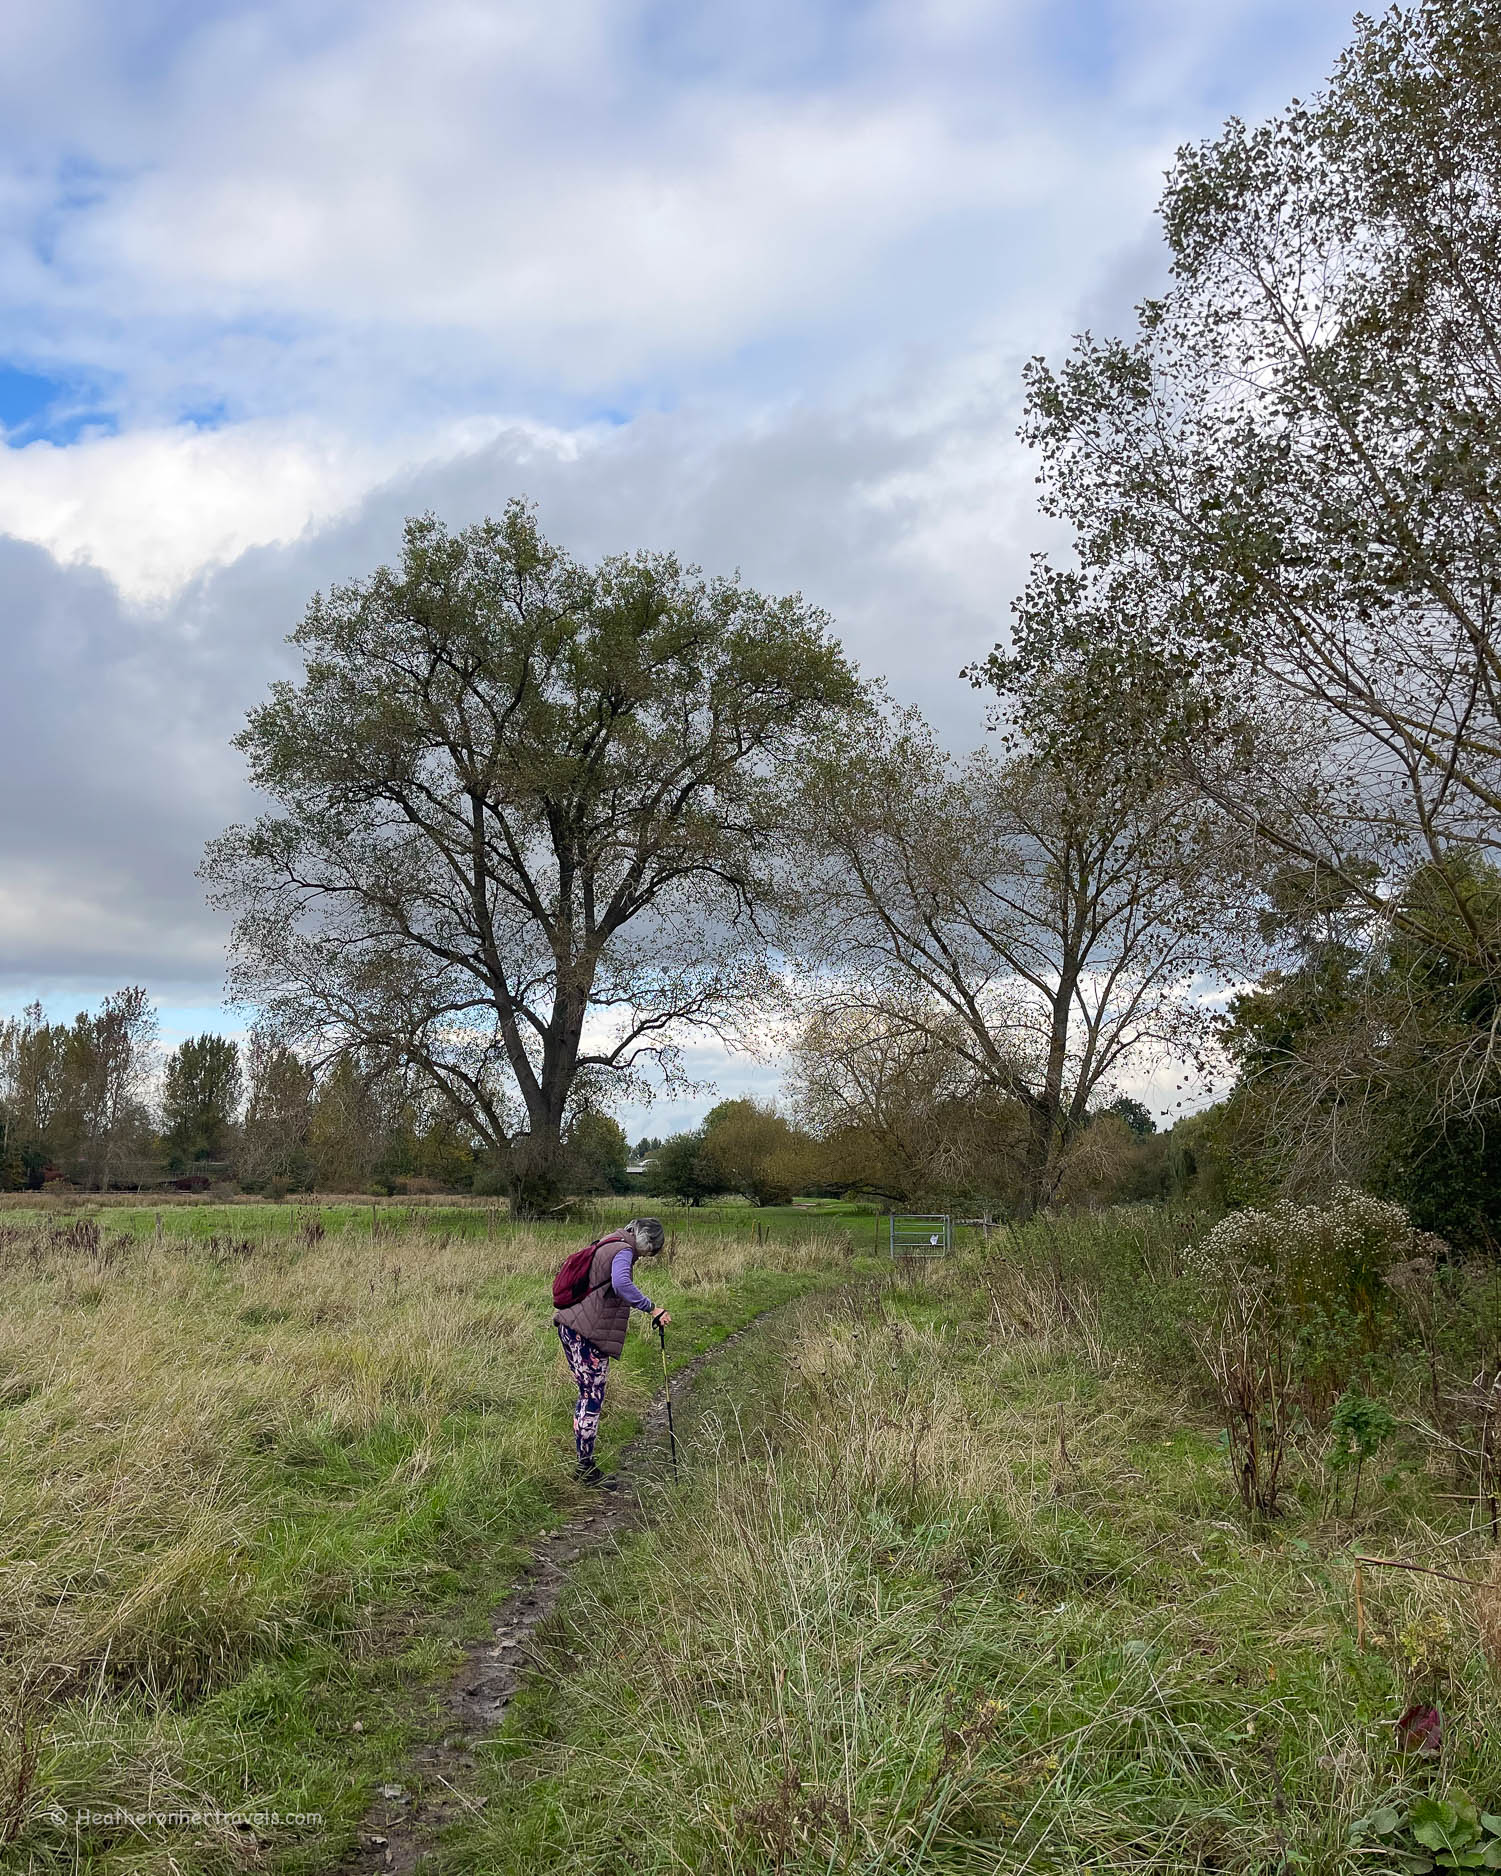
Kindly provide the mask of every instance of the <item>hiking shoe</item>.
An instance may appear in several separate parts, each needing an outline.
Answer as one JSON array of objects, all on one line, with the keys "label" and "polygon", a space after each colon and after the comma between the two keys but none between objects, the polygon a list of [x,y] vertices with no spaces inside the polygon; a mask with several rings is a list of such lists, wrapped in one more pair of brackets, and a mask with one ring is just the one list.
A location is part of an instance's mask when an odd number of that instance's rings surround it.
[{"label": "hiking shoe", "polygon": [[573,1476],[576,1482],[586,1486],[596,1488],[603,1487],[606,1481],[605,1476],[594,1462],[581,1462],[575,1466]]}]

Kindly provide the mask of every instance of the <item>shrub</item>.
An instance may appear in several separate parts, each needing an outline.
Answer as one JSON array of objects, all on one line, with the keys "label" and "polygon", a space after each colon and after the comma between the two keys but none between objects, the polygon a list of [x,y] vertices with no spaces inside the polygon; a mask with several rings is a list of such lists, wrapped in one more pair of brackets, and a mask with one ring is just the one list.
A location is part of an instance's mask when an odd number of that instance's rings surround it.
[{"label": "shrub", "polygon": [[1245,1209],[1221,1220],[1188,1254],[1184,1263],[1199,1292],[1190,1336],[1214,1387],[1224,1419],[1237,1488],[1248,1511],[1268,1516],[1276,1510],[1278,1484],[1296,1409],[1326,1406],[1347,1383],[1354,1368],[1389,1338],[1393,1304],[1386,1276],[1398,1262],[1412,1258],[1422,1242],[1401,1208],[1352,1189],[1339,1189],[1323,1208],[1282,1202],[1264,1210]]},{"label": "shrub", "polygon": [[1333,1440],[1329,1461],[1332,1471],[1341,1472],[1353,1466],[1355,1474],[1350,1509],[1352,1516],[1357,1508],[1362,1470],[1396,1430],[1396,1419],[1383,1404],[1370,1399],[1359,1388],[1351,1387],[1341,1396],[1334,1409],[1331,1425]]},{"label": "shrub", "polygon": [[1414,1254],[1418,1236],[1401,1207],[1349,1187],[1337,1189],[1326,1206],[1298,1205],[1285,1200],[1263,1211],[1245,1209],[1223,1218],[1194,1249],[1193,1258],[1202,1266],[1226,1262],[1253,1263],[1279,1273],[1291,1293],[1302,1299],[1342,1295],[1353,1303],[1375,1302],[1388,1267],[1399,1258]]},{"label": "shrub", "polygon": [[1300,1381],[1310,1395],[1330,1399],[1341,1390],[1358,1358],[1383,1346],[1390,1337],[1393,1298],[1386,1277],[1397,1263],[1411,1259],[1429,1244],[1398,1206],[1353,1189],[1340,1188],[1325,1206],[1302,1206],[1283,1201],[1265,1210],[1245,1209],[1223,1218],[1188,1255],[1188,1268],[1211,1293],[1255,1270],[1263,1273],[1281,1328],[1295,1342]]},{"label": "shrub", "polygon": [[1296,1361],[1286,1319],[1269,1274],[1253,1265],[1230,1265],[1222,1272],[1201,1321],[1190,1325],[1190,1336],[1215,1389],[1225,1424],[1231,1468],[1246,1512],[1268,1516],[1276,1512],[1279,1478],[1289,1442]]}]

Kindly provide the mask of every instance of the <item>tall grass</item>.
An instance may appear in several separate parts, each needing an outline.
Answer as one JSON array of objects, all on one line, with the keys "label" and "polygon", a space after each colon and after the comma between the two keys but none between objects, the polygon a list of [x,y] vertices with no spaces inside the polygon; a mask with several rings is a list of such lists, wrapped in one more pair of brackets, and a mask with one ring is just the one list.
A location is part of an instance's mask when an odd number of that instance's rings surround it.
[{"label": "tall grass", "polygon": [[[303,1835],[307,1866],[316,1868],[358,1814],[371,1779],[396,1761],[413,1716],[401,1690],[449,1657],[453,1637],[434,1614],[448,1607],[455,1623],[513,1567],[515,1538],[547,1520],[566,1493],[570,1392],[550,1323],[546,1284],[572,1232],[391,1230],[305,1213],[291,1231],[220,1213],[216,1232],[118,1228],[116,1216],[0,1222],[0,1827],[10,1868],[180,1871],[242,1868],[248,1837],[241,1825],[57,1827],[52,1810],[322,1811],[326,1830]],[[676,1315],[675,1345],[688,1354],[763,1306],[844,1267],[832,1243],[761,1245],[712,1233],[687,1242],[648,1281]],[[653,1351],[639,1338],[612,1381],[606,1440],[618,1443],[649,1394]],[[262,1831],[277,1854],[295,1849],[297,1833]]]},{"label": "tall grass", "polygon": [[799,1242],[818,1236],[851,1241],[859,1251],[885,1248],[887,1219],[866,1206],[826,1200],[760,1208],[737,1200],[688,1208],[645,1195],[581,1197],[547,1220],[513,1224],[504,1201],[449,1194],[425,1194],[395,1198],[309,1193],[274,1202],[251,1194],[206,1196],[165,1191],[147,1195],[131,1192],[85,1193],[51,1190],[0,1193],[0,1218],[13,1222],[52,1223],[90,1216],[129,1233],[205,1236],[230,1228],[267,1236],[295,1234],[314,1218],[331,1230],[362,1231],[376,1236],[413,1230],[492,1238],[517,1229],[548,1241],[577,1241],[581,1231],[605,1231],[644,1213],[663,1217],[670,1232],[692,1242],[714,1236],[746,1238],[754,1243]]},{"label": "tall grass", "polygon": [[[655,1527],[591,1570],[559,1613],[548,1669],[489,1757],[481,1820],[464,1826],[451,1845],[449,1868],[589,1872],[1284,1871],[1376,1868],[1348,1845],[1351,1823],[1376,1802],[1424,1791],[1466,1788],[1490,1808],[1501,1798],[1496,1592],[1473,1593],[1438,1577],[1366,1568],[1358,1599],[1352,1548],[1487,1576],[1484,1553],[1439,1496],[1417,1435],[1355,1520],[1335,1515],[1312,1437],[1298,1450],[1285,1517],[1274,1525],[1239,1516],[1216,1428],[1179,1368],[1145,1360],[1131,1321],[1145,1322],[1148,1351],[1172,1352],[1181,1329],[1150,1318],[1142,1270],[1157,1273],[1156,1315],[1175,1282],[1177,1226],[1166,1220],[1116,1220],[1124,1238],[1115,1275],[1107,1273],[1109,1220],[1041,1227],[989,1257],[926,1272],[833,1313],[810,1305],[779,1342],[744,1354],[684,1416],[692,1480]],[[1438,1697],[1447,1743],[1437,1765],[1401,1752],[1394,1723],[1410,1700]]]}]

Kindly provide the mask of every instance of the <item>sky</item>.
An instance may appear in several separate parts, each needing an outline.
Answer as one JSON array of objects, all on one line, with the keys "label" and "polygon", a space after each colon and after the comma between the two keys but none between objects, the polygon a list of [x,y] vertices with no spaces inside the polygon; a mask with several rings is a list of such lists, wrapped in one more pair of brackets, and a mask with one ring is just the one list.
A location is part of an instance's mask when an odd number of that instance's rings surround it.
[{"label": "sky", "polygon": [[[983,737],[983,702],[957,674],[1001,636],[1030,554],[1056,539],[1035,508],[1034,467],[1016,438],[1021,366],[1082,330],[1119,331],[1165,274],[1153,207],[1175,147],[1310,93],[1349,34],[1350,0],[545,0],[59,0],[9,14],[0,104],[0,1011],[38,999],[65,1016],[130,982],[158,999],[164,1040],[244,1022],[220,1006],[226,932],[194,876],[205,839],[257,809],[229,740],[272,679],[296,672],[286,640],[313,592],[392,557],[404,516],[432,509],[457,527],[528,495],[548,535],[579,555],[658,548],[824,606],[856,660],[965,748]],[[699,1048],[690,1065],[722,1093],[775,1091],[777,1067]],[[713,1095],[625,1115],[632,1134],[684,1125]],[[1165,1110],[1172,1077],[1140,1090]]]}]

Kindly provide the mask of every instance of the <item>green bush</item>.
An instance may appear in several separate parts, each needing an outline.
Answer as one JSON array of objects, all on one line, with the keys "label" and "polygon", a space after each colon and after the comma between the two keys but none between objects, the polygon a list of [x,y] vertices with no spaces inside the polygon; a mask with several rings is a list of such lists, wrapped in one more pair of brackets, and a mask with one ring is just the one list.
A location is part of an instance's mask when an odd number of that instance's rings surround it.
[{"label": "green bush", "polygon": [[1264,1284],[1277,1331],[1291,1341],[1298,1380],[1310,1405],[1321,1396],[1329,1401],[1345,1386],[1361,1359],[1391,1344],[1395,1302],[1387,1280],[1393,1267],[1433,1248],[1398,1206],[1350,1188],[1339,1188],[1323,1207],[1281,1201],[1264,1210],[1251,1208],[1229,1214],[1188,1254],[1188,1269],[1211,1296],[1254,1275]]}]

